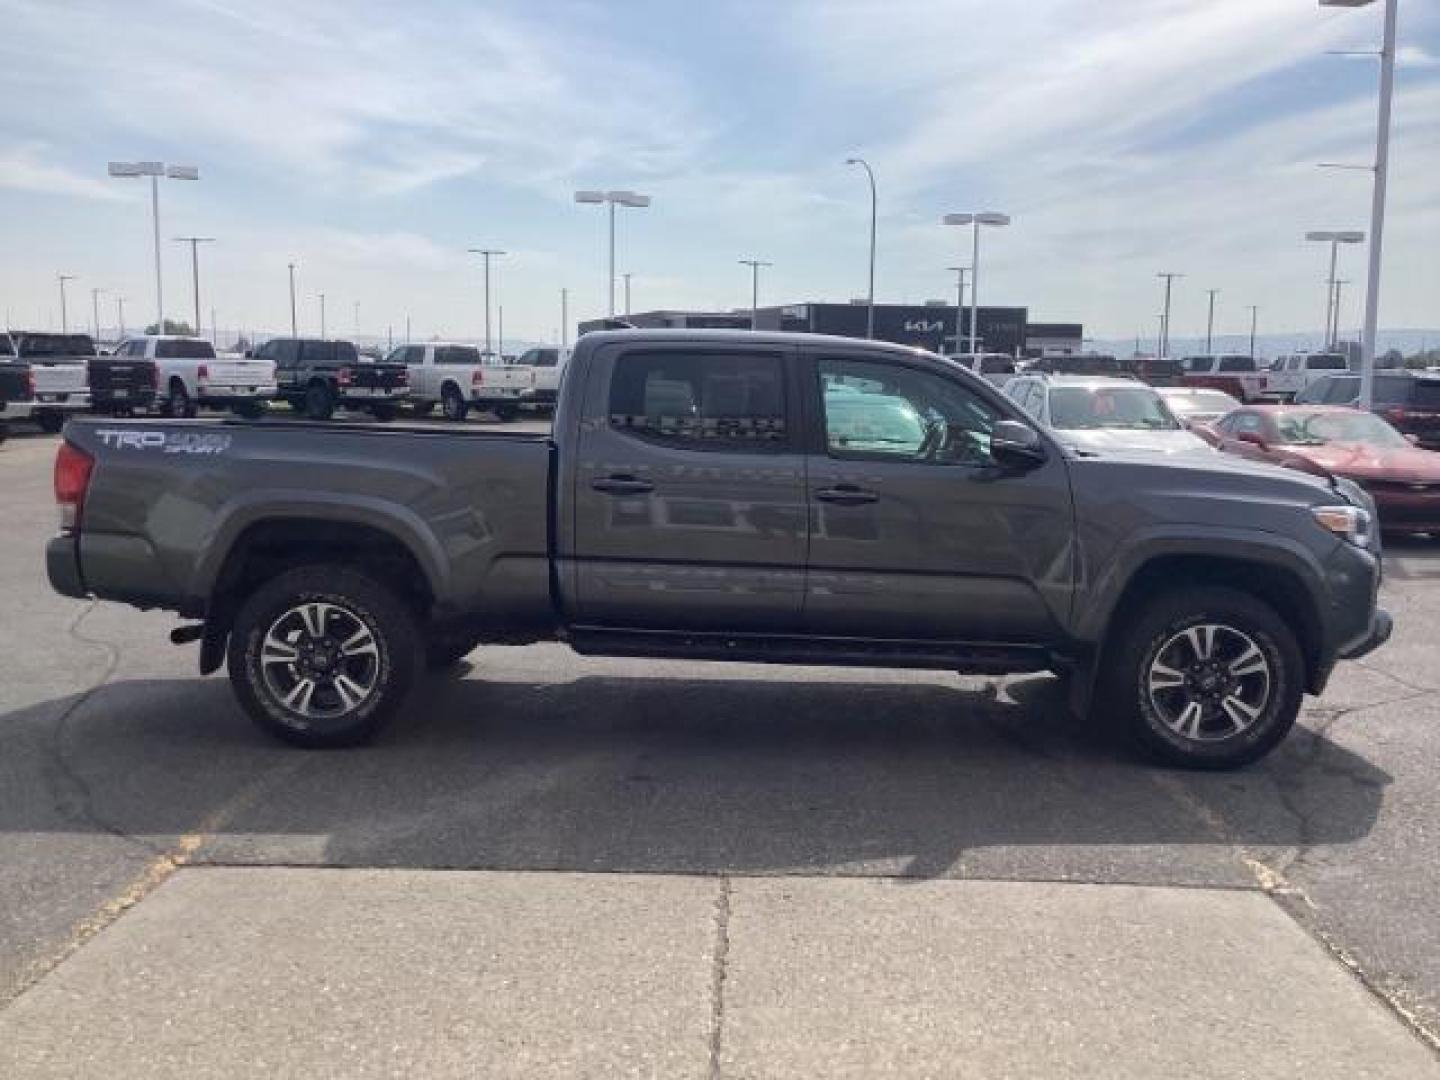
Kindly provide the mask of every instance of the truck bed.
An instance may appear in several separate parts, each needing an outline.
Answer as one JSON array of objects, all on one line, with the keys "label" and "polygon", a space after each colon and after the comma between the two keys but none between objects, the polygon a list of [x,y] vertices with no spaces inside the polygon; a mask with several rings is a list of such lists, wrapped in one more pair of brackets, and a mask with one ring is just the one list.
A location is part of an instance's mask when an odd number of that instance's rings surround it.
[{"label": "truck bed", "polygon": [[84,419],[70,424],[66,439],[95,459],[76,552],[77,572],[86,590],[148,606],[160,606],[199,616],[236,543],[251,530],[283,528],[285,522],[304,521],[333,524],[337,543],[365,534],[400,543],[413,557],[437,612],[490,610],[503,622],[550,618],[548,496],[553,449],[548,436],[423,426],[288,422],[122,421]]}]

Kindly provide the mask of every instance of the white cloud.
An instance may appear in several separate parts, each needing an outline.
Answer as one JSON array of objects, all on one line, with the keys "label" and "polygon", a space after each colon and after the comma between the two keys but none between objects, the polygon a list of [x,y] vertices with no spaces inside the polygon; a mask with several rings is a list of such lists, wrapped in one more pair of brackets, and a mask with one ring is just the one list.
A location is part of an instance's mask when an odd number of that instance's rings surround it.
[{"label": "white cloud", "polygon": [[60,195],[99,200],[121,200],[125,197],[115,184],[74,172],[55,162],[52,149],[40,143],[28,143],[0,149],[0,188],[47,195]]}]

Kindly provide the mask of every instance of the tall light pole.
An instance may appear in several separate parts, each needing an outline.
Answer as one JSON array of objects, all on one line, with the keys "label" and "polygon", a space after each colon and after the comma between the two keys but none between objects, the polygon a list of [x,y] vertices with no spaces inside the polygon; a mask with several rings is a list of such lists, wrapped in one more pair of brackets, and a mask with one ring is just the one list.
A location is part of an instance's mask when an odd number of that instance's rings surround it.
[{"label": "tall light pole", "polygon": [[979,352],[978,317],[979,244],[980,226],[1006,227],[1012,222],[1009,215],[992,211],[979,213],[948,214],[942,219],[944,224],[958,226],[971,226],[973,230],[972,243],[971,278],[971,304],[970,351],[972,355]]},{"label": "tall light pole", "polygon": [[92,302],[93,340],[100,341],[100,323],[98,311],[98,297],[107,290],[97,287],[92,287],[91,291]]},{"label": "tall light pole", "polygon": [[1215,299],[1220,291],[1219,289],[1208,289],[1207,292],[1209,301],[1208,310],[1206,341],[1206,354],[1212,353],[1215,307]]},{"label": "tall light pole", "polygon": [[625,315],[627,319],[631,316],[631,280],[633,276],[631,272],[627,272],[622,275],[624,283],[624,305]]},{"label": "tall light pole", "polygon": [[141,162],[109,162],[108,167],[109,176],[116,178],[150,178],[152,191],[152,221],[156,290],[157,333],[164,334],[164,316],[163,285],[158,188],[158,181],[161,176],[171,179],[198,180],[200,175],[196,166],[168,165],[161,162],[145,161]]},{"label": "tall light pole", "polygon": [[117,322],[118,330],[118,338],[123,339],[126,334],[126,330],[124,314],[124,305],[127,298],[118,295],[115,297]]},{"label": "tall light pole", "polygon": [[356,340],[360,338],[360,303],[358,300],[353,303],[354,319],[354,332]]},{"label": "tall light pole", "polygon": [[1348,279],[1335,279],[1334,284],[1334,306],[1333,323],[1329,330],[1330,349],[1335,349],[1339,347],[1341,316],[1341,302],[1343,287],[1351,283]]},{"label": "tall light pole", "polygon": [[66,282],[76,279],[76,275],[59,273],[57,277],[59,287],[61,314],[61,333],[68,333],[68,322],[66,288]]},{"label": "tall light pole", "polygon": [[1184,277],[1183,273],[1161,272],[1156,276],[1165,281],[1164,303],[1160,343],[1160,352],[1157,358],[1167,357],[1169,353],[1170,337],[1170,322],[1172,303],[1173,281]]},{"label": "tall light pole", "polygon": [[1251,315],[1250,342],[1250,349],[1249,354],[1252,359],[1257,359],[1256,354],[1256,348],[1258,324],[1258,311],[1259,309],[1257,305],[1249,305],[1248,309]]},{"label": "tall light pole", "polygon": [[609,236],[608,314],[612,319],[615,315],[615,212],[617,205],[633,208],[644,208],[651,205],[651,197],[628,190],[599,191],[595,190],[579,190],[574,193],[575,202],[585,204],[608,204]]},{"label": "tall light pole", "polygon": [[191,246],[192,260],[192,283],[194,303],[194,332],[197,336],[201,335],[202,326],[200,314],[201,310],[199,281],[198,258],[198,246],[202,243],[214,242],[216,238],[201,236],[186,236],[172,238],[176,243],[187,243]]},{"label": "tall light pole", "polygon": [[1334,298],[1338,256],[1338,249],[1341,244],[1356,244],[1363,243],[1366,235],[1363,231],[1349,230],[1319,230],[1306,232],[1306,240],[1310,242],[1328,243],[1330,247],[1329,272],[1326,282],[1327,286],[1327,294],[1325,318],[1325,347],[1329,348],[1333,341],[1331,334],[1331,328],[1334,323]]},{"label": "tall light pole", "polygon": [[[1397,44],[1398,0],[1385,0],[1383,39],[1379,54],[1381,62],[1377,124],[1376,152],[1374,161],[1367,292],[1361,360],[1360,408],[1368,410],[1373,402],[1373,377],[1378,329],[1378,309],[1388,177],[1388,166],[1395,63]],[[1354,8],[1367,6],[1376,0],[1319,0],[1320,6]]]},{"label": "tall light pole", "polygon": [[966,278],[970,268],[965,266],[952,266],[947,269],[957,274],[957,295],[955,341],[955,350],[957,354],[963,351],[962,341],[963,327],[964,300],[965,294]]},{"label": "tall light pole", "polygon": [[878,203],[875,178],[872,168],[865,159],[856,157],[846,159],[846,165],[858,165],[864,168],[869,181],[871,197],[869,260],[869,279],[867,298],[867,339],[874,339],[874,305]]},{"label": "tall light pole", "polygon": [[738,264],[750,266],[752,273],[752,300],[751,331],[758,330],[758,294],[759,272],[761,267],[771,267],[773,263],[755,259],[740,259]]},{"label": "tall light pole", "polygon": [[298,326],[296,302],[295,275],[296,264],[293,262],[288,263],[290,312],[291,332],[291,338],[298,338]]},{"label": "tall light pole", "polygon": [[1166,326],[1168,319],[1166,313],[1162,312],[1155,316],[1158,322],[1157,337],[1157,346],[1156,359],[1164,357]]},{"label": "tall light pole", "polygon": [[484,267],[484,294],[485,356],[492,356],[491,317],[491,258],[495,256],[503,256],[507,252],[497,249],[469,248],[467,252],[482,255]]},{"label": "tall light pole", "polygon": [[323,341],[327,338],[326,323],[326,294],[322,292],[318,294],[320,329],[320,337]]},{"label": "tall light pole", "polygon": [[568,288],[562,286],[561,293],[561,319],[560,344],[562,349],[568,347]]}]

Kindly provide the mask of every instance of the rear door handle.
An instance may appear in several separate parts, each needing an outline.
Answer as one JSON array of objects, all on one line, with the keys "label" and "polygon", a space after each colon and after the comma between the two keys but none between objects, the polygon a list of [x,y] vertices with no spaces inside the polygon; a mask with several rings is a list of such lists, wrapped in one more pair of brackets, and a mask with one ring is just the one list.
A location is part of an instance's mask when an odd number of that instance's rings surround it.
[{"label": "rear door handle", "polygon": [[848,506],[857,506],[876,502],[879,498],[879,494],[855,486],[842,484],[835,487],[819,489],[815,493],[815,497],[821,501]]},{"label": "rear door handle", "polygon": [[618,495],[641,494],[652,492],[655,485],[650,481],[624,475],[595,478],[591,484],[593,490]]}]

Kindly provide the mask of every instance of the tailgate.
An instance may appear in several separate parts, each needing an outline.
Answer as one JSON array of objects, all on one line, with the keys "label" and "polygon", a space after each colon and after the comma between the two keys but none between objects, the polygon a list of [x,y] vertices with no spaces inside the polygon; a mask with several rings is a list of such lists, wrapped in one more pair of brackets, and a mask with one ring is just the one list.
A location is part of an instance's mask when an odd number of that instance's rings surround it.
[{"label": "tailgate", "polygon": [[90,362],[90,381],[92,393],[97,399],[116,398],[136,398],[152,394],[157,385],[156,366],[152,361],[130,358],[118,359],[95,359]]},{"label": "tailgate", "polygon": [[408,386],[408,368],[402,364],[360,363],[353,367],[352,385],[357,388],[366,389],[391,390]]},{"label": "tailgate", "polygon": [[274,365],[268,361],[256,360],[219,359],[205,362],[209,373],[207,381],[211,384],[221,386],[235,386],[252,387],[274,384]]},{"label": "tailgate", "polygon": [[33,359],[31,363],[37,398],[44,400],[48,395],[77,393],[86,391],[89,385],[88,362],[86,358]]}]

